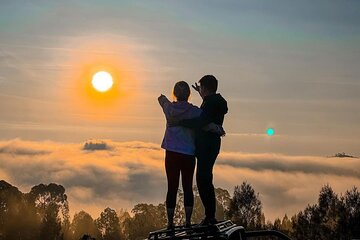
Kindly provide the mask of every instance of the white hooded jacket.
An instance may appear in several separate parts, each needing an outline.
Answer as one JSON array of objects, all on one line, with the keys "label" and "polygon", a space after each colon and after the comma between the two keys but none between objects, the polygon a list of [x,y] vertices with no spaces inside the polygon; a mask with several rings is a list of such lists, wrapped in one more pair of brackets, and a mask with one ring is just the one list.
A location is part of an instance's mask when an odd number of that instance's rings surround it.
[{"label": "white hooded jacket", "polygon": [[[172,126],[170,127],[167,123],[165,134],[162,143],[161,147],[164,149],[175,152],[191,155],[195,155],[195,134],[192,129],[180,126]],[[202,110],[199,108],[186,101],[170,102],[165,96],[159,97],[159,102],[162,108],[165,115],[167,121],[172,120],[179,121],[185,119],[189,119],[199,117],[201,114]]]}]

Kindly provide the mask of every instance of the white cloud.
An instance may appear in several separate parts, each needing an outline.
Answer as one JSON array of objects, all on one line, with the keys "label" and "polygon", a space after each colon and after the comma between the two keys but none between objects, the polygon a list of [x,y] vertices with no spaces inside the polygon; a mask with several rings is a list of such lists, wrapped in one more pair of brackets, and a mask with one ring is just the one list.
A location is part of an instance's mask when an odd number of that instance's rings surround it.
[{"label": "white cloud", "polygon": [[[134,205],[140,202],[158,203],[165,201],[166,181],[164,166],[164,152],[158,144],[142,142],[116,142],[109,140],[103,140],[106,144],[106,150],[98,150],[89,151],[83,150],[84,143],[62,143],[46,141],[38,142],[16,139],[8,141],[0,141],[0,178],[5,180],[18,187],[24,192],[29,191],[31,187],[37,184],[55,182],[64,186],[68,195],[72,214],[83,209],[95,217],[106,207],[131,209]],[[240,184],[244,181],[248,181],[260,195],[267,218],[281,217],[286,213],[291,215],[302,209],[308,204],[316,201],[320,188],[325,184],[329,183],[338,193],[343,192],[355,185],[360,187],[360,159],[344,158],[332,158],[309,156],[291,156],[265,153],[259,154],[236,152],[222,152],[214,168],[215,186],[228,189],[231,194],[234,186]]]}]

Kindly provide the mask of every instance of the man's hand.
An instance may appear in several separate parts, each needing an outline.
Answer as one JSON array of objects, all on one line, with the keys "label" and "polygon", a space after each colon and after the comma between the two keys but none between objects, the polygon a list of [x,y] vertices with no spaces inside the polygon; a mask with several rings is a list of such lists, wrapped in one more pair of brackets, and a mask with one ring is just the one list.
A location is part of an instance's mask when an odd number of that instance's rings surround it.
[{"label": "man's hand", "polygon": [[192,86],[194,89],[195,90],[198,92],[200,91],[200,87],[196,82],[194,86],[193,84]]},{"label": "man's hand", "polygon": [[203,128],[204,131],[206,131],[210,132],[215,133],[223,137],[227,134],[226,133],[223,127],[220,125],[214,123],[210,123],[204,127]]}]

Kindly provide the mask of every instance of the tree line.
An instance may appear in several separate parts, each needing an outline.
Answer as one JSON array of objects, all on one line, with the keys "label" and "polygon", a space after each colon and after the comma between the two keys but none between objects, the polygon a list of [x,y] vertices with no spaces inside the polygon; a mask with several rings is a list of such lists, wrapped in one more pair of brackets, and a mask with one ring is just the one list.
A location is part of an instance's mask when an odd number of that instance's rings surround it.
[{"label": "tree line", "polygon": [[[131,212],[121,209],[117,211],[108,207],[103,210],[98,218],[93,219],[91,215],[83,211],[77,212],[70,220],[68,199],[63,186],[53,183],[47,185],[41,184],[32,187],[30,193],[23,193],[14,186],[4,181],[0,181],[0,240],[31,240],[37,239],[46,240],[79,240],[86,234],[97,240],[119,240],[126,239],[135,240],[147,238],[149,232],[165,227],[167,222],[165,204],[161,203],[157,205],[141,203],[134,206]],[[332,189],[330,185],[325,185],[321,190],[316,204],[309,205],[303,210],[291,217],[285,216],[272,221],[266,221],[259,195],[249,183],[243,181],[242,185],[235,186],[232,196],[226,189],[216,188],[217,210],[216,219],[229,219],[248,230],[272,229],[281,231],[296,239],[351,239],[360,237],[360,194],[356,186],[339,196]],[[197,223],[204,217],[204,210],[197,189],[194,187],[195,199],[195,204],[192,218],[192,222]],[[182,225],[185,220],[183,205],[183,193],[179,191],[175,219],[176,225]]]}]

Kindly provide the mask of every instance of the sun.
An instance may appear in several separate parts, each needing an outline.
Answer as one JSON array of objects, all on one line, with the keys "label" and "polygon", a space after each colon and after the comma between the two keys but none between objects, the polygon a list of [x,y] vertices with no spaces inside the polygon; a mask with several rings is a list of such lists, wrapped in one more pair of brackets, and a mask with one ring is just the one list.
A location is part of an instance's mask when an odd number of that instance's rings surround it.
[{"label": "sun", "polygon": [[95,73],[92,78],[92,85],[97,91],[101,92],[105,92],[109,90],[113,85],[113,80],[112,75],[105,71],[98,71],[100,72]]}]

